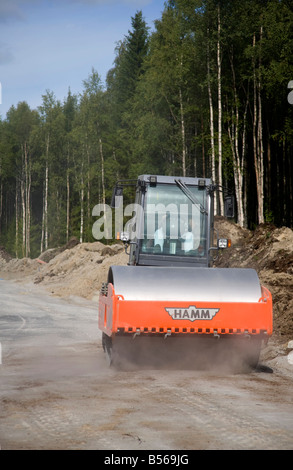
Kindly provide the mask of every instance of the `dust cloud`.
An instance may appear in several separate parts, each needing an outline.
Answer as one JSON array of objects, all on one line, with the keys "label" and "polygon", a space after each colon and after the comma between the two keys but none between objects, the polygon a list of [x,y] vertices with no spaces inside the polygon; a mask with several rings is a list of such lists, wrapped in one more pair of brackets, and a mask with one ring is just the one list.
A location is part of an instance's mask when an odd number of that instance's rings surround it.
[{"label": "dust cloud", "polygon": [[114,338],[113,345],[113,351],[111,367],[117,370],[145,370],[149,369],[154,370],[158,369],[171,370],[187,370],[211,372],[219,374],[225,374],[246,373],[250,371],[255,367],[259,357],[260,348],[256,348],[256,352],[252,355],[252,343],[254,342],[247,339],[235,341],[231,339],[216,339],[209,336],[205,337],[169,337],[166,339],[154,336],[150,336],[135,338],[122,336]]}]

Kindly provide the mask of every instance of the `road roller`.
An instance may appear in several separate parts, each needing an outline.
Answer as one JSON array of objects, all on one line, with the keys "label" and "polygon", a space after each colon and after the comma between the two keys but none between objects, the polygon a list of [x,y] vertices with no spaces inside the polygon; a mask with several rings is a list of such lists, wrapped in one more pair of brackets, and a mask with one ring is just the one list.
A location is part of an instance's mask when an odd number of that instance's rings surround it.
[{"label": "road roller", "polygon": [[129,257],[126,266],[111,266],[100,291],[98,324],[102,334],[102,345],[110,364],[115,365],[128,361],[151,358],[162,365],[167,361],[172,364],[180,364],[182,360],[205,367],[206,359],[223,362],[222,355],[231,360],[236,357],[251,367],[257,367],[262,345],[272,334],[272,297],[269,290],[261,285],[257,272],[253,269],[215,267],[219,250],[229,249],[230,239],[219,237],[214,225],[214,205],[218,191],[222,190],[226,217],[234,217],[234,199],[229,192],[215,185],[211,179],[205,178],[177,177],[153,175],[141,175],[134,181],[118,181],[114,189],[111,205],[115,213],[123,208],[123,187],[132,185],[135,198],[127,213],[133,217],[125,223],[118,237],[125,245],[125,249]]}]

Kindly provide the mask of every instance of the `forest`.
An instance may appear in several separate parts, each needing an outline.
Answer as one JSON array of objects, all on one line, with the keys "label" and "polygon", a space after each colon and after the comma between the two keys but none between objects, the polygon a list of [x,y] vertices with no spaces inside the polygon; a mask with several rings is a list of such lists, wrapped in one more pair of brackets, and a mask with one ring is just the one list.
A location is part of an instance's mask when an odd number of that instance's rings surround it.
[{"label": "forest", "polygon": [[[235,195],[236,214],[235,220],[240,226],[252,229],[263,223],[293,227],[293,107],[289,83],[293,78],[293,13],[292,0],[168,0],[151,33],[141,10],[131,19],[131,28],[116,46],[113,66],[108,72],[105,84],[94,66],[84,80],[79,94],[68,93],[63,102],[56,100],[53,90],[45,90],[40,108],[33,109],[24,101],[10,108],[5,119],[0,121],[0,244],[15,257],[36,257],[48,248],[64,245],[73,235],[83,242],[93,241],[92,228],[95,218],[92,214],[94,205],[101,203],[110,204],[112,190],[117,180],[137,178],[140,173],[208,177],[221,187],[228,187]],[[223,200],[219,195],[216,206],[217,215],[223,215]]]}]

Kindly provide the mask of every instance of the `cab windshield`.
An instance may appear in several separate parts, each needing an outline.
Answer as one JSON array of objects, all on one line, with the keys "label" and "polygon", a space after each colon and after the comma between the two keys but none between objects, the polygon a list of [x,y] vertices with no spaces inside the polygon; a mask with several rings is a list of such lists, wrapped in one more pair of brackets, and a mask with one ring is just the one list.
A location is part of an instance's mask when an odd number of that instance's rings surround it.
[{"label": "cab windshield", "polygon": [[206,189],[200,189],[196,186],[188,186],[189,192],[190,190],[193,196],[189,197],[176,185],[158,184],[154,187],[149,186],[145,196],[144,213],[144,226],[143,231],[144,235],[141,248],[142,253],[151,254],[176,256],[189,256],[202,257],[206,255],[206,226],[207,222],[206,207]]}]

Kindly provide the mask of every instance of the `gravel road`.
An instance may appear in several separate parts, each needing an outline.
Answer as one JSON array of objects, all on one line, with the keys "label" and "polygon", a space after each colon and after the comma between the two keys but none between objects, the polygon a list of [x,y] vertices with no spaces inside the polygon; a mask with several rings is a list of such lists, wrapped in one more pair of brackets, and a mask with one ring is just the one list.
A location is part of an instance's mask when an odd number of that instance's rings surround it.
[{"label": "gravel road", "polygon": [[284,355],[268,362],[262,361],[257,370],[238,373],[211,367],[207,370],[198,370],[190,368],[154,367],[133,367],[120,370],[108,367],[101,345],[101,335],[97,327],[97,304],[75,297],[64,299],[52,296],[38,286],[0,279],[0,343],[1,349],[0,382],[0,445],[2,450],[42,449],[87,450],[172,450],[246,450],[251,449],[284,450],[293,448],[293,367]]}]

